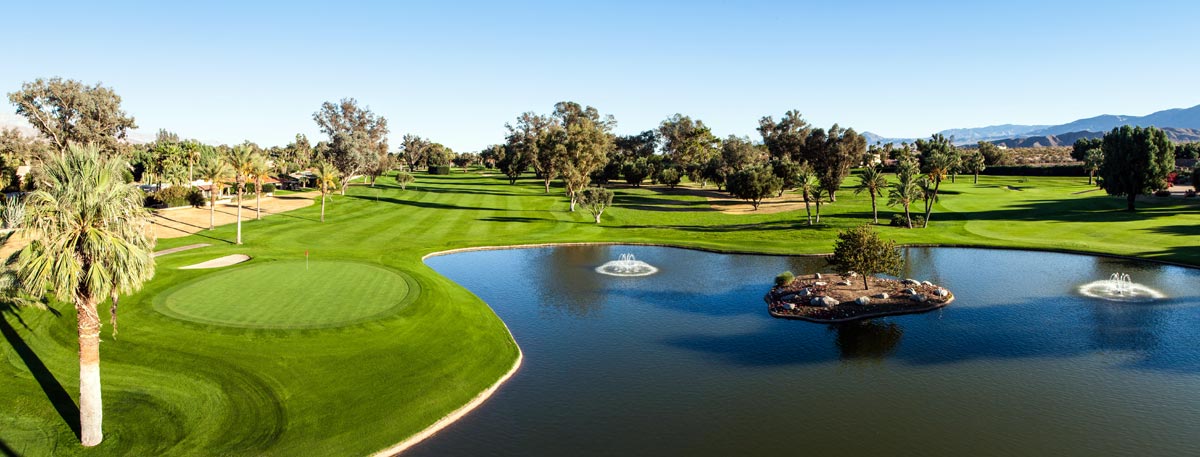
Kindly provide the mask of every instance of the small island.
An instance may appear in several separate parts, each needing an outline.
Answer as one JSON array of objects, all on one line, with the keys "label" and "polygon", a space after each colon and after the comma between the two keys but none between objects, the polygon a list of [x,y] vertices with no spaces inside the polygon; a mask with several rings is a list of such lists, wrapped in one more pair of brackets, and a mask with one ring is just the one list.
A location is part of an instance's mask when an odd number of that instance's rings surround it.
[{"label": "small island", "polygon": [[867,289],[862,286],[863,277],[852,274],[843,275],[818,273],[794,278],[772,288],[764,298],[768,305],[768,311],[774,317],[824,323],[844,322],[885,316],[925,312],[943,307],[954,301],[954,295],[946,289],[926,281],[919,281],[912,279],[898,280],[874,278]]}]

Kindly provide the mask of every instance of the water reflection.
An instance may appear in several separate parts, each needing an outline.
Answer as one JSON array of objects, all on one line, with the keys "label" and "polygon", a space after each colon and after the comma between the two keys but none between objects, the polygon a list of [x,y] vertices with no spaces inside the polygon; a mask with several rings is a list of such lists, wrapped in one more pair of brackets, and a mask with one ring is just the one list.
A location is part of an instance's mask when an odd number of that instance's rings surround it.
[{"label": "water reflection", "polygon": [[900,342],[903,335],[903,329],[898,323],[875,320],[833,324],[828,329],[836,333],[835,344],[842,360],[850,360],[863,359],[880,361],[891,355],[895,350]]}]

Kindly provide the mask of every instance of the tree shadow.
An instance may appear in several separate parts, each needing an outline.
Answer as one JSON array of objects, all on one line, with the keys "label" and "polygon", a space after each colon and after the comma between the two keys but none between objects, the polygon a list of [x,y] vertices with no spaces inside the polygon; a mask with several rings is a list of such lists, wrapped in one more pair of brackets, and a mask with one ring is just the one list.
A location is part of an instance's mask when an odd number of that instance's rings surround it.
[{"label": "tree shadow", "polygon": [[492,211],[510,211],[507,209],[499,208],[468,206],[464,206],[432,202],[404,200],[392,197],[381,197],[377,198],[372,196],[356,195],[347,195],[346,197],[363,200],[372,201],[377,201],[407,206],[434,209],[461,210]]},{"label": "tree shadow", "polygon": [[520,216],[491,216],[493,217],[478,218],[475,220],[490,222],[513,222],[520,223],[543,222],[550,222],[553,220],[549,219]]},{"label": "tree shadow", "polygon": [[712,212],[716,210],[711,207],[707,201],[689,201],[640,195],[619,194],[614,200],[614,206],[618,206],[624,208],[649,211],[672,212]]},{"label": "tree shadow", "polygon": [[21,456],[17,453],[10,447],[0,438],[0,455],[7,457],[19,457]]},{"label": "tree shadow", "polygon": [[971,220],[1053,221],[1070,222],[1133,222],[1154,218],[1169,217],[1181,214],[1192,214],[1200,212],[1197,208],[1181,208],[1175,205],[1139,201],[1137,210],[1133,212],[1125,211],[1125,199],[1097,197],[1083,199],[1019,201],[1001,209],[977,211],[965,211],[943,212],[943,214],[953,214],[961,218]]},{"label": "tree shadow", "polygon": [[[28,327],[16,311],[11,303],[5,302],[0,302],[0,332],[24,363],[47,397],[59,415],[70,428],[78,440],[81,435],[79,420],[80,416],[80,411],[74,400],[30,346],[23,340],[9,322],[7,315],[13,315],[21,325],[27,329]],[[54,315],[59,316],[58,311],[51,311]]]}]

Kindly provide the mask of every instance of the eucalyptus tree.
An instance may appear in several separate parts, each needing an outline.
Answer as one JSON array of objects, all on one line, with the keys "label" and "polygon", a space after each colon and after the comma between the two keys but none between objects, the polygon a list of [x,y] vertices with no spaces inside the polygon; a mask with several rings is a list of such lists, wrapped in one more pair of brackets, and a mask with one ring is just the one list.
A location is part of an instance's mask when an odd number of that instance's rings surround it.
[{"label": "eucalyptus tree", "polygon": [[910,207],[913,202],[920,197],[920,189],[917,182],[919,175],[919,165],[910,158],[900,159],[897,165],[897,180],[891,186],[889,190],[889,206],[903,206],[906,224],[909,229],[913,228],[910,211]]},{"label": "eucalyptus tree", "polygon": [[533,166],[539,177],[543,179],[545,192],[549,194],[551,181],[557,176],[560,150],[552,150],[542,151],[543,146],[552,148],[557,142],[550,141],[547,137],[551,135],[549,131],[554,124],[551,118],[530,112],[526,112],[518,116],[516,123],[506,123],[505,127],[508,132],[506,136],[506,164],[515,175],[506,170],[511,183],[515,183],[517,176],[529,166]]},{"label": "eucalyptus tree", "polygon": [[759,207],[762,200],[778,193],[778,189],[782,186],[782,180],[769,168],[765,166],[758,166],[737,171],[730,176],[726,185],[728,191],[733,196],[750,202],[756,211]]},{"label": "eucalyptus tree", "polygon": [[350,180],[369,169],[378,165],[379,156],[371,148],[371,143],[369,137],[361,132],[351,133],[338,132],[325,150],[325,161],[337,168],[342,178],[340,182],[340,192],[344,196]]},{"label": "eucalyptus tree", "polygon": [[[332,142],[337,134],[344,134],[353,136],[362,135],[364,145],[376,158],[388,152],[387,136],[389,132],[386,118],[375,114],[369,107],[360,107],[354,98],[343,98],[337,103],[327,102],[323,103],[319,110],[313,114],[313,119]],[[346,172],[339,167],[343,174]]]},{"label": "eucalyptus tree", "polygon": [[235,188],[237,211],[236,244],[242,245],[242,210],[243,194],[245,187],[251,176],[254,168],[254,161],[259,160],[257,155],[249,145],[239,145],[232,148],[226,156],[226,160],[232,171],[235,184]]},{"label": "eucalyptus tree", "polygon": [[859,176],[859,184],[855,189],[855,194],[866,192],[870,196],[873,216],[873,223],[878,224],[877,205],[876,198],[883,195],[888,185],[886,178],[878,166],[867,166]]},{"label": "eucalyptus tree", "polygon": [[658,128],[658,132],[662,139],[663,152],[669,161],[684,168],[690,175],[695,176],[699,166],[705,163],[712,157],[718,154],[719,139],[714,135],[709,127],[699,120],[694,120],[687,116],[677,113],[661,122]]},{"label": "eucalyptus tree", "polygon": [[771,116],[766,116],[760,119],[758,130],[771,157],[776,159],[785,157],[797,163],[806,161],[805,146],[813,127],[804,119],[798,110],[788,110],[777,123]]},{"label": "eucalyptus tree", "polygon": [[866,139],[852,129],[843,129],[835,123],[828,131],[818,128],[810,131],[802,149],[802,156],[813,168],[819,180],[828,192],[827,196],[830,202],[836,201],[836,193],[844,180],[849,174],[851,167],[861,159],[866,150]]},{"label": "eucalyptus tree", "polygon": [[106,154],[119,151],[119,140],[126,139],[128,131],[137,127],[133,118],[121,109],[121,98],[111,89],[98,84],[90,86],[78,81],[55,77],[48,79],[41,78],[23,84],[20,90],[8,94],[9,101],[17,107],[16,114],[22,116],[58,150],[65,150],[69,144],[97,144]]},{"label": "eucalyptus tree", "polygon": [[522,149],[513,145],[502,145],[498,150],[492,149],[500,154],[495,164],[509,181],[510,185],[514,184],[521,175],[526,172],[531,161],[530,156],[526,155]]},{"label": "eucalyptus tree", "polygon": [[215,206],[223,185],[223,181],[229,179],[233,176],[233,169],[226,160],[212,155],[201,159],[198,170],[201,179],[205,180],[210,182],[210,223],[209,230],[215,229]]},{"label": "eucalyptus tree", "polygon": [[1167,176],[1174,167],[1174,147],[1163,130],[1153,127],[1133,127],[1127,126],[1115,128],[1104,136],[1102,142],[1103,159],[1098,171],[1103,179],[1102,186],[1109,195],[1127,197],[1127,211],[1135,211],[1135,200],[1138,194],[1145,194],[1164,188]]},{"label": "eucalyptus tree", "polygon": [[401,154],[408,168],[408,172],[414,172],[419,166],[424,164],[426,159],[427,150],[431,143],[415,134],[405,134],[402,139],[401,144]]},{"label": "eucalyptus tree", "polygon": [[613,136],[610,132],[617,122],[611,115],[603,116],[593,107],[580,105],[574,102],[561,102],[555,105],[554,117],[561,126],[561,130],[551,130],[562,134],[551,137],[561,142],[550,147],[562,150],[559,167],[570,202],[570,210],[574,211],[583,190],[587,188],[593,172],[604,166],[613,147]]},{"label": "eucalyptus tree", "polygon": [[122,160],[103,156],[95,145],[81,147],[71,144],[63,152],[50,156],[44,164],[43,187],[26,196],[29,225],[25,233],[31,242],[15,257],[15,282],[23,293],[36,297],[51,293],[59,300],[75,305],[79,351],[79,404],[81,443],[88,447],[100,444],[103,439],[102,425],[103,415],[100,378],[100,340],[101,322],[97,304],[106,299],[112,299],[111,316],[115,336],[116,326],[116,308],[118,296],[135,292],[154,275],[155,263],[152,254],[154,240],[149,229],[152,217],[143,206],[143,194],[138,188],[123,179],[128,165]]},{"label": "eucalyptus tree", "polygon": [[339,185],[340,173],[337,168],[327,162],[320,162],[316,169],[316,184],[320,190],[321,194],[321,204],[320,221],[324,223],[325,217],[325,207],[328,194]]}]

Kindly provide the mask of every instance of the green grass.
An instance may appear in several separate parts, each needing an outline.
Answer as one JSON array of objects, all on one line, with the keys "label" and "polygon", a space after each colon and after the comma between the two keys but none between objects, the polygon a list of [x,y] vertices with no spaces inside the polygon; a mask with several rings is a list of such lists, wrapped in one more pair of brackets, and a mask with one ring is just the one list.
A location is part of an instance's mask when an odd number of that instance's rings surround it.
[{"label": "green grass", "polygon": [[[73,308],[56,303],[58,314],[34,310],[4,310],[0,325],[6,343],[0,348],[0,453],[77,455],[337,455],[370,453],[404,439],[461,405],[506,372],[516,356],[516,347],[497,317],[477,297],[427,268],[419,259],[430,252],[469,246],[598,241],[661,243],[710,249],[795,254],[830,252],[835,231],[866,222],[870,216],[869,199],[843,188],[836,203],[823,206],[823,226],[805,227],[803,212],[735,215],[712,211],[705,199],[661,188],[617,189],[616,205],[598,226],[587,213],[569,212],[560,187],[548,195],[532,177],[510,187],[502,178],[456,173],[447,177],[420,174],[406,192],[384,177],[374,189],[355,185],[348,196],[335,196],[327,207],[327,222],[319,223],[317,206],[243,223],[245,246],[232,246],[233,225],[185,238],[160,240],[159,250],[206,241],[214,246],[160,257],[157,277],[138,294],[122,299],[119,338],[112,338],[106,325],[102,350],[106,441],[96,449],[81,450],[71,429],[78,381]],[[1123,212],[1124,201],[1090,190],[1084,179],[983,177],[977,186],[966,177],[942,187],[946,191],[928,229],[878,228],[884,236],[905,243],[1018,247],[1088,251],[1200,265],[1200,208],[1194,200],[1148,198],[1137,213]],[[420,294],[409,304],[356,315],[352,323],[324,328],[277,329],[205,323],[176,318],[156,310],[155,302],[178,286],[208,298],[214,293],[191,288],[210,280],[232,294],[243,294],[222,311],[196,309],[207,317],[260,325],[296,318],[291,324],[307,326],[323,315],[334,322],[353,301],[334,293],[320,301],[330,307],[304,307],[302,318],[241,313],[235,308],[259,290],[249,284],[265,280],[246,267],[274,262],[302,261],[306,249],[323,259],[371,264],[407,275],[408,294]],[[255,257],[253,263],[230,270],[177,270],[184,266],[237,252]],[[328,283],[287,278],[315,294]],[[894,209],[881,207],[880,219],[886,221]]]},{"label": "green grass", "polygon": [[358,262],[336,261],[287,261],[264,262],[252,260],[244,266],[233,267],[183,283],[159,294],[155,299],[156,309],[173,317],[201,323],[241,327],[290,329],[339,326],[370,319],[417,298],[407,276],[390,269]]}]

